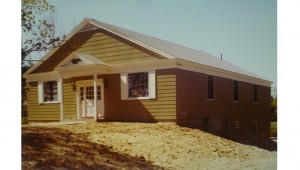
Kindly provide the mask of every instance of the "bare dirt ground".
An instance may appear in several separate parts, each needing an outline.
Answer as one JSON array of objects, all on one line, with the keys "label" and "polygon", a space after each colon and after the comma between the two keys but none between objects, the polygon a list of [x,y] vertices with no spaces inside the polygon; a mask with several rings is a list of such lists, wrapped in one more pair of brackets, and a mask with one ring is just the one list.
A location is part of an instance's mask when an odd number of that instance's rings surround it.
[{"label": "bare dirt ground", "polygon": [[22,127],[22,169],[276,169],[277,163],[277,152],[265,150],[254,146],[245,145],[210,134],[200,130],[182,127],[176,125],[172,123],[134,123],[90,122],[83,124],[62,125],[60,124],[44,124],[26,125]]}]

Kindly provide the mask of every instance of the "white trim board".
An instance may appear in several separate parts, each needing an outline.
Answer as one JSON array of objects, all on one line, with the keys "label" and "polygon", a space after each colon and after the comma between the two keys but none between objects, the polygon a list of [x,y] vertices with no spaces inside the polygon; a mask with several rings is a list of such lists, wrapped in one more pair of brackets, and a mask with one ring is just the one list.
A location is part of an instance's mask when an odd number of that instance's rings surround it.
[{"label": "white trim board", "polygon": [[108,66],[98,65],[93,64],[89,65],[78,66],[70,67],[56,68],[56,71],[45,73],[34,74],[28,75],[23,76],[29,81],[50,80],[55,78],[58,79],[58,74],[64,77],[75,77],[91,75],[96,74],[111,74],[129,72],[137,72],[151,70],[155,70],[170,69],[174,68],[191,71],[204,74],[226,78],[239,81],[260,85],[264,86],[271,87],[272,82],[265,80],[256,78],[225,70],[195,63],[179,59],[167,59],[163,60],[159,60],[139,62],[124,64]]}]

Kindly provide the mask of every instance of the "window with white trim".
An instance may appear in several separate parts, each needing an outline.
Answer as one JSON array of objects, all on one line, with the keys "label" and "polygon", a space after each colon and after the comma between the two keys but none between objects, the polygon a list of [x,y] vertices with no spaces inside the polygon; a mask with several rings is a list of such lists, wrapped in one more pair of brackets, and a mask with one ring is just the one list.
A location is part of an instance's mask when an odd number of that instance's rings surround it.
[{"label": "window with white trim", "polygon": [[121,73],[121,98],[122,100],[131,99],[148,99],[155,98],[156,96],[156,89],[155,84],[156,80],[155,76],[155,72],[156,71],[152,70],[147,72],[126,73]]},{"label": "window with white trim", "polygon": [[60,101],[59,96],[60,88],[59,81],[39,81],[38,84],[38,102],[41,103],[56,103]]}]

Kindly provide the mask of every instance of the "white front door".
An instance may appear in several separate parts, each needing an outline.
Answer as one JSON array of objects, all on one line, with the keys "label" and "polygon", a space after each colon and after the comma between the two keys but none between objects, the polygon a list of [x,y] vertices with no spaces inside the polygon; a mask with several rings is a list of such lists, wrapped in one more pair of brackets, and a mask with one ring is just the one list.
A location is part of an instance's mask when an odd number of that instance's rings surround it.
[{"label": "white front door", "polygon": [[[102,84],[98,85],[97,86],[97,96],[95,99],[94,94],[94,86],[90,85],[84,85],[79,88],[80,98],[80,111],[81,117],[94,117],[95,113],[95,108],[96,106],[98,111],[97,116],[99,117],[103,116],[104,112],[104,105],[103,96],[101,96],[102,92],[103,86]],[[94,100],[97,99],[97,105],[95,106],[95,104]]]}]

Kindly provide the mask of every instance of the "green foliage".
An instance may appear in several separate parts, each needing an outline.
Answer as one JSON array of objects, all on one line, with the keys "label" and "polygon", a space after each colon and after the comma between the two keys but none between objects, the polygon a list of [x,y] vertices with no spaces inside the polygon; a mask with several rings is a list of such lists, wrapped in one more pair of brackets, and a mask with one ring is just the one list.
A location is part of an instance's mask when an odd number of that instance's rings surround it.
[{"label": "green foliage", "polygon": [[271,106],[278,108],[277,107],[277,97],[272,97],[272,101]]},{"label": "green foliage", "polygon": [[[54,18],[51,18],[51,13],[53,17],[54,6],[49,4],[46,0],[22,0],[21,11],[21,21],[22,37],[21,50],[22,72],[23,75],[26,72],[32,64],[32,62],[27,62],[25,65],[24,61],[30,61],[31,53],[39,51],[46,52],[54,48],[59,46],[62,42],[62,38],[56,36],[55,29],[55,23]],[[26,87],[25,89],[26,81],[22,76],[22,104],[26,102]]]},{"label": "green foliage", "polygon": [[277,122],[271,122],[270,133],[271,131],[271,137],[277,137]]},{"label": "green foliage", "polygon": [[277,122],[271,122],[271,128],[273,129],[277,129]]},{"label": "green foliage", "polygon": [[22,0],[21,11],[21,21],[22,35],[22,50],[21,48],[22,63],[32,52],[39,51],[47,51],[59,45],[62,38],[55,36],[55,27],[54,22],[51,18],[47,18],[47,15],[53,14],[54,10],[54,6],[50,5],[46,0]]},{"label": "green foliage", "polygon": [[276,122],[277,120],[277,89],[278,88],[274,87],[272,89],[271,104],[270,102],[271,110],[271,121],[272,121]]},{"label": "green foliage", "polygon": [[39,24],[38,27],[43,26],[47,26],[47,21],[43,20],[38,20],[38,23],[37,23],[36,19],[37,17],[35,16],[43,14],[45,12],[52,11],[53,13],[54,9],[54,6],[47,4],[49,3],[45,0],[22,0],[21,14],[22,30],[25,32],[32,31],[33,29],[36,25],[37,24]]}]

